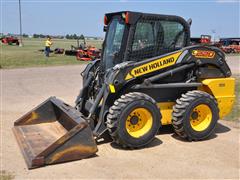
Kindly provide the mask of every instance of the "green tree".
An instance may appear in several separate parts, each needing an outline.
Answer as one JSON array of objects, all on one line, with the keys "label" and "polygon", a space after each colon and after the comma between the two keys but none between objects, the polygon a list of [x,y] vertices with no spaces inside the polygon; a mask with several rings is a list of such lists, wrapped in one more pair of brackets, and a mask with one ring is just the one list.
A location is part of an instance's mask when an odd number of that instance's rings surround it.
[{"label": "green tree", "polygon": [[73,36],[73,39],[78,39],[78,37],[75,33]]},{"label": "green tree", "polygon": [[33,34],[33,38],[39,38],[39,35],[37,34]]},{"label": "green tree", "polygon": [[26,38],[30,37],[29,36],[28,34],[23,33],[23,37]]},{"label": "green tree", "polygon": [[84,39],[84,35],[82,33],[79,38],[80,39]]}]

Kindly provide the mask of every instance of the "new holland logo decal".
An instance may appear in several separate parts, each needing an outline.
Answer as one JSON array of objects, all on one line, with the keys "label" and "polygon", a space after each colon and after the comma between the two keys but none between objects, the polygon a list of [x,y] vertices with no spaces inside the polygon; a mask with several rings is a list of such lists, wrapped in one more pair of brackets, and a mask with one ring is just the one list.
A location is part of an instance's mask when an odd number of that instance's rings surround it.
[{"label": "new holland logo decal", "polygon": [[127,75],[125,79],[126,80],[128,80],[132,78],[137,77],[153,72],[161,69],[172,65],[175,64],[178,58],[182,52],[177,52],[177,53],[160,58],[146,64],[141,65],[132,69]]}]

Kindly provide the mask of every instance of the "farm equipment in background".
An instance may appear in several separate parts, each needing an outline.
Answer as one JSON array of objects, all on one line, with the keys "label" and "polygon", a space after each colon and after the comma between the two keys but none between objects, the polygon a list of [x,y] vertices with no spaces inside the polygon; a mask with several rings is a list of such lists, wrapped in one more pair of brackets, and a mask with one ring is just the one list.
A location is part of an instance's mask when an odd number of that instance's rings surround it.
[{"label": "farm equipment in background", "polygon": [[[59,54],[64,54],[64,49],[62,48],[56,48],[53,50],[50,49],[50,53]],[[45,49],[40,49],[37,51],[44,52],[45,52]]]},{"label": "farm equipment in background", "polygon": [[87,48],[77,50],[77,52],[76,56],[77,60],[86,61],[90,61],[100,58],[100,54],[101,54],[100,50],[95,47],[87,46],[89,47],[85,47]]},{"label": "farm equipment in background", "polygon": [[7,37],[3,37],[1,38],[1,42],[4,44],[13,45],[14,44],[19,45],[19,39],[17,37],[9,36]]},{"label": "farm equipment in background", "polygon": [[218,43],[218,47],[222,49],[225,53],[229,54],[230,53],[240,53],[240,38],[221,38],[219,42]]},{"label": "farm equipment in background", "polygon": [[99,58],[100,58],[101,53],[100,49],[99,49],[95,47],[90,45],[86,45],[85,36],[83,39],[83,43],[80,44],[79,42],[79,38],[77,41],[77,46],[71,45],[71,50],[67,50],[65,51],[65,55],[76,56],[77,60],[87,61],[91,61],[96,59]]},{"label": "farm equipment in background", "polygon": [[76,56],[77,55],[77,51],[80,49],[82,49],[86,47],[86,42],[84,37],[83,42],[84,43],[80,43],[78,38],[77,41],[77,46],[71,45],[71,46],[70,50],[65,50],[65,55],[72,56]]},{"label": "farm equipment in background", "polygon": [[[64,49],[62,48],[55,48],[54,50],[50,50],[50,53],[59,54],[64,54]],[[44,52],[45,50],[45,49],[41,49],[37,51]]]},{"label": "farm equipment in background", "polygon": [[54,54],[64,54],[64,51],[66,51],[62,48],[55,48],[54,50]]},{"label": "farm equipment in background", "polygon": [[13,129],[29,169],[30,168],[93,156],[97,151],[96,141],[103,137],[103,133],[108,133],[116,144],[124,148],[141,148],[152,142],[162,125],[172,125],[175,132],[180,138],[190,141],[196,141],[206,139],[213,134],[218,120],[224,117],[231,111],[235,96],[234,91],[235,79],[231,77],[231,71],[226,62],[224,53],[216,47],[203,44],[190,46],[190,21],[186,21],[182,18],[177,16],[150,14],[135,12],[124,11],[106,14],[104,20],[106,34],[101,58],[89,63],[81,74],[83,79],[83,85],[73,107],[54,97],[50,98],[15,122]]},{"label": "farm equipment in background", "polygon": [[209,44],[210,46],[211,42],[211,36],[209,35],[201,35],[200,39],[199,37],[194,37],[190,38],[191,45],[204,44]]},{"label": "farm equipment in background", "polygon": [[201,44],[211,44],[211,36],[209,35],[201,35],[201,41],[200,39]]},{"label": "farm equipment in background", "polygon": [[71,49],[69,50],[65,50],[64,54],[68,56],[76,56],[77,52],[78,51],[74,48],[72,48],[73,47],[71,44],[71,48]]}]

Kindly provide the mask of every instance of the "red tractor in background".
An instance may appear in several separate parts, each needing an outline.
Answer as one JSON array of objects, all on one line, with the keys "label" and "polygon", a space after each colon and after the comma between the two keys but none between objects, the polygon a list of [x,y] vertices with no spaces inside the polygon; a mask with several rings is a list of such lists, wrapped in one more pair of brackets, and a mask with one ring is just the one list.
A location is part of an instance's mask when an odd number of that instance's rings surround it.
[{"label": "red tractor in background", "polygon": [[77,50],[77,52],[76,56],[77,60],[88,61],[94,60],[95,59],[100,58],[100,54],[101,54],[100,50],[95,47],[89,46],[88,47],[81,49]]},{"label": "red tractor in background", "polygon": [[211,36],[209,35],[201,35],[201,41],[200,39],[201,44],[211,44]]},{"label": "red tractor in background", "polygon": [[77,60],[86,61],[90,61],[94,60],[98,58],[100,58],[101,54],[101,50],[91,45],[86,45],[85,37],[83,37],[83,43],[80,44],[79,42],[79,38],[77,41],[77,47],[72,45],[71,46],[71,50],[67,50],[65,51],[65,55],[76,56]]},{"label": "red tractor in background", "polygon": [[13,44],[19,45],[19,39],[17,37],[9,36],[7,37],[5,37],[1,38],[1,42],[4,44],[12,45]]},{"label": "red tractor in background", "polygon": [[192,45],[203,44],[211,44],[211,36],[209,35],[201,35],[201,37],[191,37],[190,40]]}]

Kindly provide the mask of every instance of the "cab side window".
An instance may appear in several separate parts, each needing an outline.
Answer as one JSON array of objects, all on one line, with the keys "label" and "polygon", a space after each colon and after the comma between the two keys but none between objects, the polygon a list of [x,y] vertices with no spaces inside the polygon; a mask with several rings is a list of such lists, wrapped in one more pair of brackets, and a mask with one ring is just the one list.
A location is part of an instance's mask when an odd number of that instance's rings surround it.
[{"label": "cab side window", "polygon": [[134,40],[132,48],[133,51],[142,49],[147,47],[154,46],[155,43],[154,42],[155,37],[154,36],[154,32],[153,25],[151,23],[143,22],[139,22],[136,27],[135,35],[134,36]]},{"label": "cab side window", "polygon": [[173,21],[159,20],[160,21],[152,20],[141,20],[137,23],[133,39],[131,52],[130,55],[130,60],[137,61],[141,61],[141,60],[157,56],[174,51],[180,49],[186,45],[186,33],[183,26],[180,22]]},{"label": "cab side window", "polygon": [[184,44],[185,34],[183,26],[179,22],[169,21],[162,21],[161,24],[163,28],[164,32],[164,41],[163,48],[173,49],[173,50],[181,48],[186,44]]}]

